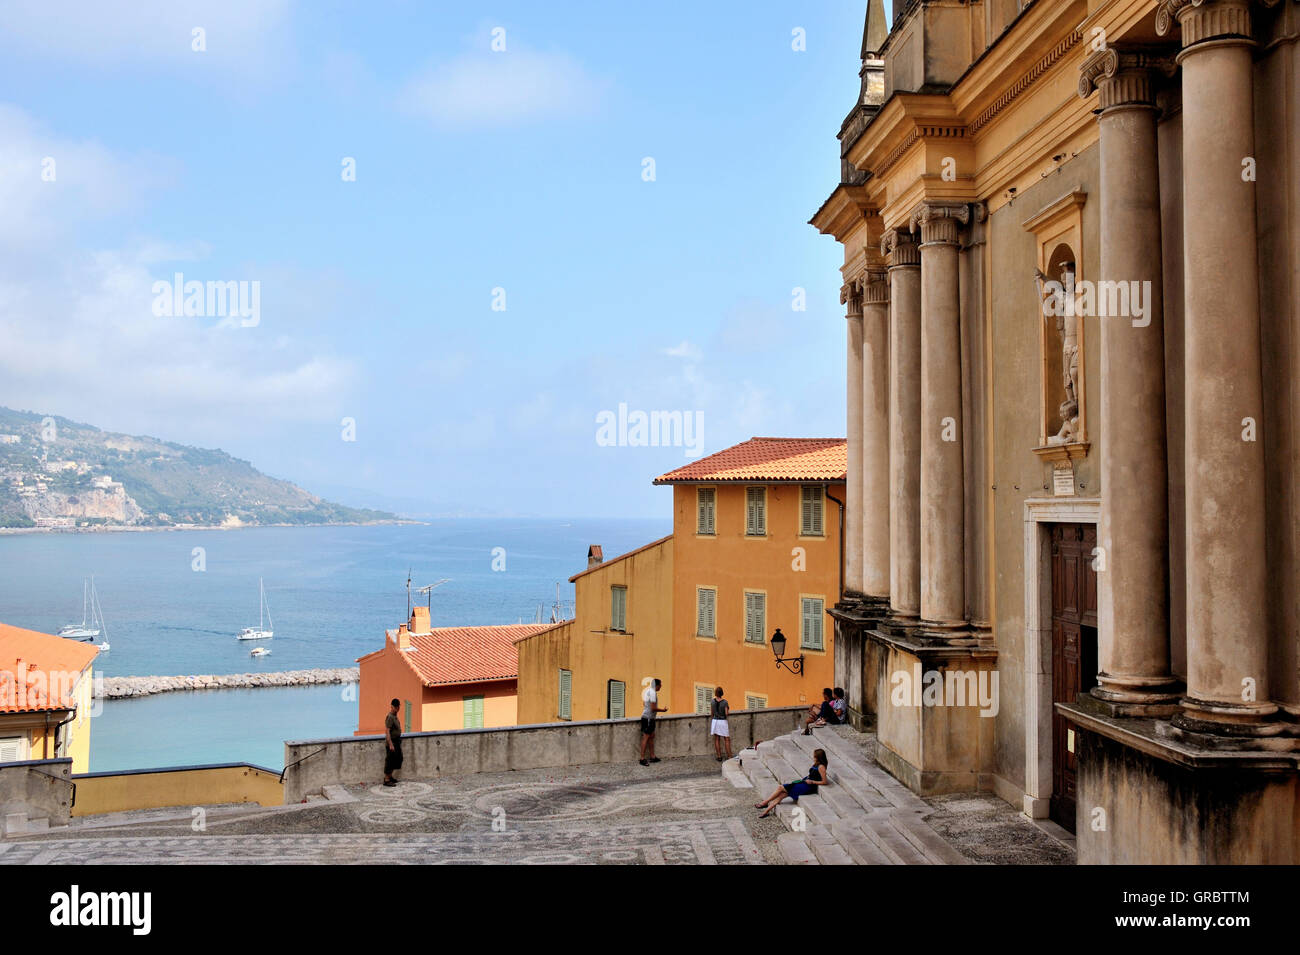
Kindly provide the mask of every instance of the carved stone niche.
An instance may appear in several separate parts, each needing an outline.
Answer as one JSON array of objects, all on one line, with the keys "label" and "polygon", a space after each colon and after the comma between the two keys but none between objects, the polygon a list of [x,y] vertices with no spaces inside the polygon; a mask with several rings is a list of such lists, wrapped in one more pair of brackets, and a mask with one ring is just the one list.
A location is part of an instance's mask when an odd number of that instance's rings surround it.
[{"label": "carved stone niche", "polygon": [[1034,282],[1036,308],[1034,317],[1039,345],[1039,386],[1040,434],[1035,452],[1045,461],[1066,463],[1086,457],[1089,447],[1085,363],[1085,320],[1075,313],[1072,291],[1085,279],[1082,234],[1082,209],[1087,197],[1081,189],[1075,189],[1049,204],[1022,225],[1034,235],[1037,253],[1035,271],[1024,280]]}]

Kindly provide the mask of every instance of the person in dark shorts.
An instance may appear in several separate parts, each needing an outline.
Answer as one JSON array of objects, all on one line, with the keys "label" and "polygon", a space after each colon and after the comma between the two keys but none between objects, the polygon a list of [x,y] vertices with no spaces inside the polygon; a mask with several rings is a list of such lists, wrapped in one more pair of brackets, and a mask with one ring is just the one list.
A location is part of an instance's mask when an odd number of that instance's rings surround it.
[{"label": "person in dark shorts", "polygon": [[654,738],[657,713],[666,711],[667,707],[658,707],[657,691],[661,688],[662,684],[658,678],[652,680],[643,693],[643,700],[645,704],[640,722],[641,732],[640,755],[639,764],[645,766],[652,762],[661,761],[654,754]]},{"label": "person in dark shorts", "polygon": [[755,804],[755,808],[763,810],[758,818],[767,817],[783,799],[788,797],[797,803],[799,797],[816,792],[818,786],[829,784],[827,755],[823,749],[818,748],[813,751],[814,762],[807,775],[801,780],[787,783],[781,786],[765,801]]},{"label": "person in dark shorts", "polygon": [[394,697],[390,704],[390,709],[385,719],[386,733],[386,754],[384,768],[384,786],[397,786],[397,781],[392,774],[402,767],[403,757],[401,746],[401,724],[398,718],[400,707],[400,701]]},{"label": "person in dark shorts", "polygon": [[834,697],[831,688],[827,687],[822,690],[823,702],[809,708],[808,714],[803,735],[811,735],[811,726],[816,725],[824,725],[831,722],[836,722],[835,713],[833,702]]}]

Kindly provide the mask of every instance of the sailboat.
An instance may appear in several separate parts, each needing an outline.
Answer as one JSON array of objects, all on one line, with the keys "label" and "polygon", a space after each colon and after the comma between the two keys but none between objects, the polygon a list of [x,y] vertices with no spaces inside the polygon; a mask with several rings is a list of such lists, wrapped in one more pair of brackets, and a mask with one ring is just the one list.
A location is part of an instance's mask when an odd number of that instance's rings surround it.
[{"label": "sailboat", "polygon": [[92,576],[83,582],[83,621],[79,624],[70,624],[62,628],[57,635],[61,637],[85,642],[89,642],[100,635],[104,627],[99,603]]},{"label": "sailboat", "polygon": [[250,640],[271,639],[273,635],[271,616],[263,585],[262,578],[259,578],[259,624],[257,628],[247,627],[242,629],[237,635],[238,640]]}]

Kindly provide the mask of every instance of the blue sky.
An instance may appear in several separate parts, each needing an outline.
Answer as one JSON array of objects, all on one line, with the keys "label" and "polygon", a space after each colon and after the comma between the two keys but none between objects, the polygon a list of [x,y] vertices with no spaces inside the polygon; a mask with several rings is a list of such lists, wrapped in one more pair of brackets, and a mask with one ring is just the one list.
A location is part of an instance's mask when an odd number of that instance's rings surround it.
[{"label": "blue sky", "polygon": [[[601,410],[678,410],[702,416],[704,454],[756,435],[843,435],[844,318],[838,299],[839,246],[805,224],[838,180],[836,132],[855,95],[864,2],[703,4],[319,2],[89,3],[13,0],[0,13],[0,296],[0,404],[229,451],[269,473],[349,503],[402,506],[412,511],[554,516],[667,516],[671,493],[649,485],[654,476],[692,460],[684,448],[598,446],[596,419]],[[155,316],[150,287],[178,271],[188,280],[260,282],[260,320],[254,328],[215,316]],[[343,158],[356,159],[356,181],[342,181]],[[806,289],[806,311],[792,309],[793,288]],[[355,441],[343,441],[342,418],[355,419]],[[791,49],[796,27],[806,32],[806,52]],[[505,289],[505,311],[492,310],[494,288]],[[504,30],[505,51],[492,51],[494,30]],[[54,159],[54,181],[41,180],[46,157]],[[654,182],[643,179],[644,158],[654,159]],[[192,50],[197,26],[207,49]]]}]

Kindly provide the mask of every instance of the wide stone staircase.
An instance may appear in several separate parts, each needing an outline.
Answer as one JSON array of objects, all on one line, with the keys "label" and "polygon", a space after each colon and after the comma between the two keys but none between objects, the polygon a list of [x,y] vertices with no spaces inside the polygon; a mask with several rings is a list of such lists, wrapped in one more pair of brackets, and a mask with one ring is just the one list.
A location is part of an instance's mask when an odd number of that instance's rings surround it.
[{"label": "wide stone staircase", "polygon": [[785,799],[774,812],[788,830],[778,837],[778,849],[790,864],[875,865],[971,863],[924,821],[935,809],[876,765],[855,741],[830,728],[816,728],[810,737],[800,732],[761,742],[723,763],[723,775],[734,787],[754,790],[756,802],[770,795],[783,782],[802,778],[811,764],[813,749],[824,748],[828,758],[830,784],[794,803]]}]

